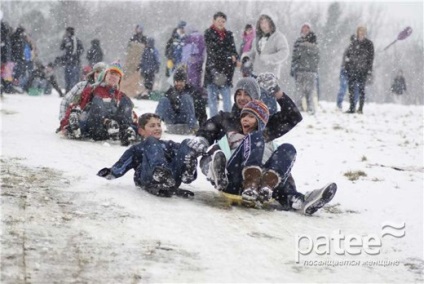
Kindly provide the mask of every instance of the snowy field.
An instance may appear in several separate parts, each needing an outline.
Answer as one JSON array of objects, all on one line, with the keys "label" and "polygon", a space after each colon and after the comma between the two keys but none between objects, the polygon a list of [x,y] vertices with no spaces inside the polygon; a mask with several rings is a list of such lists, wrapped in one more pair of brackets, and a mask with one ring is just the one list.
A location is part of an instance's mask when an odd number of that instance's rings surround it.
[{"label": "snowy field", "polygon": [[[8,283],[218,283],[350,282],[423,283],[423,106],[409,106],[365,104],[364,115],[349,115],[336,111],[335,102],[320,102],[321,110],[314,117],[306,115],[301,123],[278,142],[292,143],[299,153],[293,171],[299,192],[307,192],[333,181],[339,186],[337,194],[331,203],[311,217],[292,212],[250,209],[228,206],[222,196],[211,187],[202,174],[193,184],[182,186],[195,192],[194,199],[160,198],[135,188],[132,171],[120,179],[108,181],[95,176],[98,170],[114,163],[126,149],[115,142],[95,142],[66,140],[56,133],[60,100],[57,95],[34,97],[23,95],[5,95],[1,101],[1,283]],[[137,114],[154,111],[157,103],[153,101],[134,101]],[[165,134],[163,138],[181,141],[185,137]]]}]

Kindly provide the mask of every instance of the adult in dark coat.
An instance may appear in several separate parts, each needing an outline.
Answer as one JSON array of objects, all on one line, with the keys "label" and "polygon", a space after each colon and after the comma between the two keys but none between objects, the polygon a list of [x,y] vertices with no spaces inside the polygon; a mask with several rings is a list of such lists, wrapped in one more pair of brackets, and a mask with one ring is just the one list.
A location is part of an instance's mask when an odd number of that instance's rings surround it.
[{"label": "adult in dark coat", "polygon": [[14,69],[14,79],[18,80],[22,78],[24,75],[26,70],[25,65],[25,61],[24,50],[26,42],[25,31],[25,29],[21,26],[19,26],[16,30],[11,36],[11,44],[12,48],[11,52],[12,60],[15,64]]},{"label": "adult in dark coat", "polygon": [[350,107],[347,113],[355,113],[355,105],[354,98],[355,86],[357,85],[359,93],[359,107],[357,111],[358,113],[362,113],[365,100],[365,87],[366,81],[372,79],[372,75],[374,55],[374,47],[372,41],[366,38],[366,28],[362,26],[358,26],[356,34],[356,39],[351,42],[346,52],[346,60],[345,65],[348,78],[349,97],[350,103]]},{"label": "adult in dark coat", "polygon": [[104,55],[100,45],[100,41],[97,39],[93,39],[91,42],[91,46],[87,53],[86,57],[89,62],[89,65],[93,67],[96,63],[104,61],[103,60]]},{"label": "adult in dark coat", "polygon": [[82,43],[75,35],[75,29],[72,27],[67,27],[65,34],[60,46],[60,49],[66,51],[62,58],[62,62],[65,66],[65,75],[66,89],[65,93],[69,92],[72,87],[79,82],[80,76],[80,58],[84,51]]},{"label": "adult in dark coat", "polygon": [[205,72],[204,83],[208,93],[208,104],[211,117],[218,113],[218,95],[219,93],[223,96],[224,111],[229,112],[231,109],[230,87],[232,87],[232,81],[235,67],[238,56],[234,39],[232,32],[225,29],[225,24],[227,18],[225,14],[221,12],[217,12],[213,17],[213,23],[210,28],[207,29],[204,34],[206,46],[207,56]]}]

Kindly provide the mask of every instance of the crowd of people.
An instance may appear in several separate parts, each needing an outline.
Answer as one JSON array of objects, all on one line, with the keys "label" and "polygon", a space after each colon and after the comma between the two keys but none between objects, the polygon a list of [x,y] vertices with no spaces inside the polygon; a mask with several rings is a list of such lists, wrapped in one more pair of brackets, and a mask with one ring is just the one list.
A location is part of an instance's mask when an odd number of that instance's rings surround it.
[{"label": "crowd of people", "polygon": [[[233,32],[226,28],[227,15],[218,11],[211,17],[211,25],[203,33],[185,21],[178,22],[164,48],[166,63],[165,74],[170,85],[158,102],[155,112],[139,115],[135,113],[132,99],[149,99],[155,90],[155,76],[161,70],[160,50],[155,45],[155,39],[145,35],[143,24],[137,24],[127,47],[127,57],[123,65],[118,61],[108,64],[103,61],[104,55],[98,39],[93,39],[86,55],[88,65],[83,68],[81,59],[85,50],[73,27],[67,27],[59,48],[64,54],[45,65],[38,59],[36,45],[22,26],[13,31],[5,22],[1,21],[1,34],[2,92],[13,93],[19,87],[28,93],[32,89],[40,89],[47,94],[54,88],[63,99],[59,108],[60,125],[57,132],[71,139],[118,140],[123,147],[133,144],[112,167],[101,169],[97,175],[110,179],[121,177],[131,169],[135,170],[134,183],[155,195],[168,196],[183,183],[192,183],[197,177],[198,157],[202,172],[217,190],[242,197],[245,202],[260,205],[272,199],[277,200],[285,210],[297,210],[311,215],[331,200],[338,187],[333,183],[307,194],[298,193],[291,171],[296,158],[296,148],[290,144],[275,145],[274,140],[286,134],[302,120],[302,112],[315,116],[314,92],[319,92],[318,71],[320,52],[317,36],[308,22],[301,25],[299,36],[294,43],[292,53],[285,36],[279,29],[274,17],[268,14],[260,15],[255,25],[247,24],[242,34],[241,45],[236,46]],[[346,113],[363,113],[365,98],[365,83],[372,79],[374,47],[365,27],[359,25],[343,55],[340,76],[340,90],[337,96],[337,107],[341,109],[345,93],[348,88],[350,106]],[[294,78],[296,88],[292,99],[284,91],[279,83],[282,65],[291,55],[290,75]],[[161,140],[163,121],[168,133],[189,135],[182,143]],[[405,79],[399,73],[391,89],[398,97],[406,91]],[[60,88],[53,72],[58,64],[64,68],[65,88]],[[242,76],[233,86],[233,79],[236,68],[240,69]],[[218,101],[222,97],[222,110]]]}]

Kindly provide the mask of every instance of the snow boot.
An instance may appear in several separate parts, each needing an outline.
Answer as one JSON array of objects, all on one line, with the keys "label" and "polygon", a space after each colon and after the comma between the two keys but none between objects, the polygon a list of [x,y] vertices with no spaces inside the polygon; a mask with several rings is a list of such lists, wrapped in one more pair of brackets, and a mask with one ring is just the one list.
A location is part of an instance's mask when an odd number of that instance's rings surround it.
[{"label": "snow boot", "polygon": [[153,179],[156,183],[164,185],[166,187],[170,188],[174,187],[176,183],[172,175],[172,172],[168,169],[162,166],[159,166],[154,169],[152,177],[153,177]]},{"label": "snow boot", "polygon": [[122,146],[127,146],[132,142],[136,140],[136,135],[135,131],[132,127],[128,127],[121,130],[120,130],[119,134],[119,138]]},{"label": "snow boot", "polygon": [[320,189],[313,190],[312,192],[305,194],[305,200],[302,205],[301,209],[304,214],[311,215],[321,208],[326,204],[332,200],[336,193],[337,189],[337,185],[335,183],[331,183]]},{"label": "snow boot", "polygon": [[191,152],[185,156],[184,161],[185,169],[182,174],[182,182],[187,184],[190,183],[195,180],[195,179],[197,175],[197,158],[195,154],[196,153]]},{"label": "snow boot", "polygon": [[220,191],[224,190],[228,185],[228,180],[226,166],[227,161],[224,153],[220,150],[213,152],[212,160],[209,164],[209,168],[207,174],[207,179],[212,182],[215,188]]},{"label": "snow boot", "polygon": [[110,119],[106,119],[104,123],[106,125],[107,131],[109,135],[109,138],[113,140],[118,140],[119,138],[119,124],[114,120]]},{"label": "snow boot", "polygon": [[242,199],[248,201],[256,201],[259,197],[258,187],[259,187],[261,179],[262,174],[262,170],[260,167],[254,166],[248,166],[250,167],[245,167],[242,172],[243,180],[243,184]]},{"label": "snow boot", "polygon": [[261,203],[265,202],[270,200],[272,196],[273,191],[276,187],[281,181],[279,174],[272,170],[268,170],[262,174],[261,183],[258,189],[259,198],[258,198]]},{"label": "snow boot", "polygon": [[79,125],[79,118],[81,111],[76,109],[75,109],[73,110],[72,110],[69,116],[69,124],[67,130],[67,134],[69,138],[73,138],[76,139],[81,138],[81,131]]}]

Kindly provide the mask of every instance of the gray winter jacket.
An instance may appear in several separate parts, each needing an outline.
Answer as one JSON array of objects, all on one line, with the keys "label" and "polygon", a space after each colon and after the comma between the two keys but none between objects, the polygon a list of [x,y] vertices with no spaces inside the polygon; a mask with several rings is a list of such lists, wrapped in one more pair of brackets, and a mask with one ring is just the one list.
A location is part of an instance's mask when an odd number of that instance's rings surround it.
[{"label": "gray winter jacket", "polygon": [[292,68],[291,68],[295,73],[300,72],[317,72],[318,68],[319,58],[320,60],[319,53],[319,48],[317,44],[311,43],[304,41],[295,44],[294,51],[293,49]]},{"label": "gray winter jacket", "polygon": [[258,41],[260,41],[260,37],[255,39],[255,43],[251,50],[247,53],[242,56],[243,57],[248,56],[253,62],[253,72],[256,74],[260,74],[266,72],[270,72],[279,78],[281,77],[281,68],[282,64],[286,61],[289,55],[289,48],[288,43],[286,37],[282,33],[277,30],[270,35],[262,51],[260,53],[258,50]]}]

